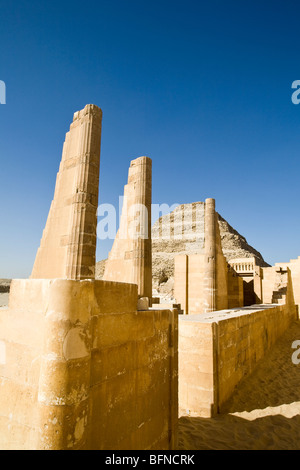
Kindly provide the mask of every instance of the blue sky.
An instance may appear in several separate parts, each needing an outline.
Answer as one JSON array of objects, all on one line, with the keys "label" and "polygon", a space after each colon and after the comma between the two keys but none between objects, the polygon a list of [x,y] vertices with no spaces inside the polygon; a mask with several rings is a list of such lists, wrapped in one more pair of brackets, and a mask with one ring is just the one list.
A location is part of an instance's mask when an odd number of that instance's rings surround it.
[{"label": "blue sky", "polygon": [[[268,262],[287,261],[300,255],[299,236],[300,108],[291,102],[292,82],[300,79],[299,2],[295,0],[249,0],[169,1],[103,0],[83,2],[79,1],[17,1],[11,2],[0,1],[0,80],[5,81],[7,89],[7,105],[0,105],[0,155],[1,169],[0,202],[0,277],[26,277],[30,274],[51,202],[64,139],[74,113],[89,103],[97,104],[103,112],[99,203],[117,204],[126,180],[130,160],[144,154],[153,159],[153,202],[170,204],[202,201],[208,197],[215,197],[218,212],[258,250]],[[106,257],[111,242],[98,241],[97,260]]]}]

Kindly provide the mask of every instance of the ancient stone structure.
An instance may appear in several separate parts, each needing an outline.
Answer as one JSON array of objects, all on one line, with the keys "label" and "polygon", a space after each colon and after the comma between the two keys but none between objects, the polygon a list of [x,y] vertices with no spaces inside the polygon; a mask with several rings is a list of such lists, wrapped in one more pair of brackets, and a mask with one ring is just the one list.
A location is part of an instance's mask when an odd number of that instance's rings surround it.
[{"label": "ancient stone structure", "polygon": [[[100,138],[101,130],[101,110],[89,104],[85,109],[75,114],[65,145],[54,198],[31,279],[12,281],[9,308],[0,309],[0,448],[15,450],[92,450],[175,449],[177,436],[178,400],[178,310],[159,309],[138,310],[138,285],[127,283],[126,270],[121,282],[93,280],[96,236],[95,210],[97,205]],[[141,187],[138,193],[128,191],[130,200],[146,202],[146,207],[151,201],[151,162],[147,159],[140,159],[132,165],[129,184],[141,181]],[[149,294],[149,280],[149,240],[144,242],[138,239],[131,257],[131,266],[135,266],[135,277],[138,281],[140,292]],[[141,257],[146,253],[148,257],[145,261]]]},{"label": "ancient stone structure", "polygon": [[131,161],[128,176],[128,182],[124,189],[124,201],[119,229],[107,262],[106,262],[103,280],[124,281],[137,284],[139,297],[145,297],[152,298],[152,266],[151,233],[152,171],[152,162],[150,158],[146,157],[141,157]]},{"label": "ancient stone structure", "polygon": [[[178,254],[187,256],[204,254],[205,226],[205,202],[193,202],[195,203],[182,204],[169,213],[160,217],[154,224],[151,231],[152,237],[152,281],[153,289],[158,292],[153,295],[160,294],[167,297],[174,297],[174,280],[175,258]],[[264,260],[260,253],[247,243],[247,240],[241,235],[223,218],[216,212],[221,240],[221,246],[223,254],[227,261],[236,258],[254,258],[257,266],[266,267],[270,266]],[[96,264],[96,279],[103,279],[105,267],[107,260],[102,260]],[[236,302],[232,307],[239,306]]]},{"label": "ancient stone structure", "polygon": [[198,246],[199,254],[181,255],[175,256],[174,282],[174,296],[177,302],[181,304],[182,308],[186,314],[194,314],[207,313],[212,311],[243,306],[243,282],[238,277],[234,271],[228,267],[227,263],[222,251],[222,247],[217,215],[215,211],[215,201],[212,199],[207,199],[204,205],[204,236],[201,245]]},{"label": "ancient stone structure", "polygon": [[[222,411],[222,407],[230,397],[239,381],[251,373],[258,362],[274,344],[290,325],[292,321],[297,320],[300,299],[299,292],[299,260],[293,260],[289,263],[279,263],[272,267],[261,267],[256,265],[256,258],[239,258],[231,260],[228,272],[233,274],[228,279],[228,304],[232,308],[232,300],[240,295],[239,308],[223,309],[191,315],[180,316],[179,329],[179,403],[180,413],[192,416],[211,417]],[[249,297],[251,289],[254,296],[252,306],[243,308],[243,293],[248,292]],[[207,270],[202,269],[204,279]],[[187,311],[193,313],[190,306]],[[218,278],[218,268],[215,276]],[[248,306],[250,297],[246,301]],[[217,282],[217,293],[219,287]]]},{"label": "ancient stone structure", "polygon": [[[174,260],[176,255],[192,255],[204,253],[205,225],[205,202],[194,202],[180,205],[169,214],[164,215],[158,219],[152,228],[152,232],[153,286],[164,290],[163,284],[167,283],[166,288],[170,290],[173,289],[174,279]],[[246,242],[248,241],[232,227],[220,214],[216,212],[221,240],[222,251],[227,261],[236,258],[244,258],[255,257],[257,266],[269,266],[264,260],[261,254]],[[163,235],[169,233],[169,237]]]},{"label": "ancient stone structure", "polygon": [[223,406],[234,391],[237,384],[254,370],[257,364],[271,348],[277,340],[297,317],[295,305],[289,304],[276,305],[272,304],[244,308],[211,312],[209,314],[180,316],[179,327],[179,410],[182,415],[205,417],[211,417],[222,411]]},{"label": "ancient stone structure", "polygon": [[[288,272],[289,273],[293,296],[295,302],[299,307],[300,303],[300,255],[297,259],[293,259],[286,263],[276,263],[274,267],[266,269],[263,269],[263,282],[262,280],[263,288],[263,292],[262,301],[265,302],[269,300],[269,295],[266,291],[270,291],[268,285],[270,285],[268,281],[268,274],[273,271],[277,272],[282,273]],[[276,288],[273,287],[273,291],[277,292],[280,297],[285,294],[282,288],[278,282],[278,274],[275,278]],[[274,294],[273,292],[272,297],[274,300]]]},{"label": "ancient stone structure", "polygon": [[[0,308],[0,449],[77,450],[176,450],[178,407],[178,309],[175,304],[156,304],[152,298],[151,219],[151,160],[144,156],[132,161],[129,170],[119,231],[105,267],[104,280],[94,280],[96,240],[96,214],[98,195],[102,111],[93,104],[76,113],[66,138],[53,200],[30,280],[12,280],[9,308]],[[300,299],[300,258],[268,268],[257,251],[248,251],[242,242],[240,256],[229,262],[220,228],[225,222],[216,212],[214,199],[206,199],[205,203],[191,204],[184,218],[176,208],[169,218],[169,237],[158,242],[161,250],[172,244],[171,254],[178,252],[175,258],[175,295],[185,313],[179,319],[179,404],[181,413],[191,416],[210,417],[219,412],[240,381],[252,372],[258,362],[297,316]],[[254,296],[252,307],[242,307],[251,298],[245,299],[245,283]],[[184,233],[186,228],[195,232],[192,237]],[[237,232],[230,232],[235,237],[240,241]],[[244,258],[245,252],[254,256]]]},{"label": "ancient stone structure", "polygon": [[244,306],[247,306],[261,303],[261,277],[262,269],[257,263],[257,259],[254,257],[250,258],[235,258],[228,261],[228,263],[234,271],[243,281],[243,290]]},{"label": "ancient stone structure", "polygon": [[31,276],[32,279],[42,278],[47,279],[56,278],[75,279],[93,279],[95,274],[96,233],[98,197],[102,111],[94,105],[87,105],[83,110],[74,114],[74,118],[64,144],[62,159],[57,177],[55,192],[48,218]]},{"label": "ancient stone structure", "polygon": [[261,303],[275,303],[284,304],[289,302],[291,303],[295,302],[299,306],[299,284],[295,281],[297,276],[295,271],[293,271],[293,275],[288,263],[282,265],[278,263],[274,266],[269,268],[264,268],[260,271],[259,275],[261,286]]},{"label": "ancient stone structure", "polygon": [[215,209],[215,199],[207,199],[205,202],[205,256],[204,261],[205,265],[204,272],[203,288],[204,302],[204,313],[208,313],[217,309],[216,295],[217,271],[216,273],[217,264],[216,260],[217,254],[217,244],[216,239],[217,223]]},{"label": "ancient stone structure", "polygon": [[36,280],[13,280],[10,298],[10,308],[1,310],[0,321],[0,449],[49,450],[176,449],[178,406],[177,386],[178,374],[177,341],[177,312],[165,310],[136,311],[138,298],[136,285],[106,281]]},{"label": "ancient stone structure", "polygon": [[[276,263],[275,266],[263,267],[257,265],[257,260],[254,256],[253,258],[236,258],[229,261],[229,264],[239,278],[240,277],[243,281],[244,306],[249,305],[265,303],[285,303],[288,299],[298,305],[300,304],[300,291],[299,287],[300,275],[300,258],[292,260],[288,263]],[[289,285],[289,291],[286,290]]]}]

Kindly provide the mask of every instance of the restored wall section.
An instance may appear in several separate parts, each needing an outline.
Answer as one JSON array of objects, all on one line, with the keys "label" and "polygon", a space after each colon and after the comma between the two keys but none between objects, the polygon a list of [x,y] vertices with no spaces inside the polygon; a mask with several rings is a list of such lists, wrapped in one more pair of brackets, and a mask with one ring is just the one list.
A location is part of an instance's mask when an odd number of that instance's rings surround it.
[{"label": "restored wall section", "polygon": [[174,449],[176,445],[177,421],[177,311],[164,310],[136,312],[138,294],[136,285],[103,281],[35,280],[13,280],[9,308],[0,312],[0,449],[129,449]]},{"label": "restored wall section", "polygon": [[181,414],[204,417],[210,417],[222,410],[222,405],[229,399],[240,380],[251,373],[258,362],[288,327],[292,320],[296,319],[296,306],[274,305],[265,305],[228,310],[193,316],[180,316],[179,321],[179,409]]}]

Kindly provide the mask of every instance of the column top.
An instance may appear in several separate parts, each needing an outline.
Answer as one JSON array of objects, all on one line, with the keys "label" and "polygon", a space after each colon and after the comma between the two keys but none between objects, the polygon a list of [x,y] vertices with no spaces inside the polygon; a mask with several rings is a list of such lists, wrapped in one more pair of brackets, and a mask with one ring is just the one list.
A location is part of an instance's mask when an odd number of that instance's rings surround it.
[{"label": "column top", "polygon": [[83,109],[78,111],[74,113],[73,120],[73,122],[82,118],[86,115],[88,114],[100,117],[101,119],[102,117],[102,109],[97,106],[93,104],[87,104]]},{"label": "column top", "polygon": [[212,206],[215,208],[215,199],[213,198],[208,198],[205,200],[205,204]]},{"label": "column top", "polygon": [[152,165],[152,159],[146,156],[141,156],[131,161],[130,166],[143,165]]}]

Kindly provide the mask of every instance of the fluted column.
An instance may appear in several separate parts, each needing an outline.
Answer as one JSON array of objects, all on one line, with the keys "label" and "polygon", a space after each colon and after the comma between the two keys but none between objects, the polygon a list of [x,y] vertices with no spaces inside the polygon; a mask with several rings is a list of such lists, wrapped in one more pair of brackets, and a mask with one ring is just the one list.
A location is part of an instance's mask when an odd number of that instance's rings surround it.
[{"label": "fluted column", "polygon": [[83,279],[94,279],[95,273],[96,234],[99,178],[102,111],[96,105],[87,105],[84,109],[74,114],[74,118],[69,131],[66,135],[61,163],[57,177],[55,192],[39,249],[36,258],[32,273],[31,278],[59,278],[76,280]]},{"label": "fluted column", "polygon": [[101,122],[102,114],[98,108],[90,106],[82,117],[81,132],[79,144],[80,152],[77,175],[75,194],[73,198],[73,209],[66,267],[66,277],[69,279],[86,279],[95,277],[95,268],[97,214],[100,160],[100,150]]},{"label": "fluted column", "polygon": [[215,200],[210,198],[205,200],[205,260],[204,283],[204,311],[205,313],[213,311],[217,309],[216,300],[216,254],[217,256],[216,247],[216,223]]},{"label": "fluted column", "polygon": [[131,161],[128,176],[128,182],[124,189],[124,201],[120,223],[120,227],[105,267],[104,280],[116,281],[134,283],[138,285],[138,293],[140,297],[152,297],[152,255],[151,232],[151,213],[152,191],[152,162],[150,158],[143,156]]},{"label": "fluted column", "polygon": [[[150,158],[142,157],[131,162],[134,164],[131,168],[135,167],[134,182],[135,180],[135,194],[133,200],[133,204],[136,204],[137,210],[140,205],[141,208],[140,223],[145,225],[140,228],[140,236],[133,240],[133,248],[132,252],[133,260],[133,277],[134,281],[138,286],[138,294],[143,297],[152,297],[152,260],[151,237],[151,212],[152,190],[152,162]],[[131,173],[129,169],[129,180]]]}]

